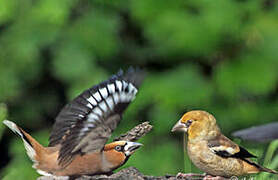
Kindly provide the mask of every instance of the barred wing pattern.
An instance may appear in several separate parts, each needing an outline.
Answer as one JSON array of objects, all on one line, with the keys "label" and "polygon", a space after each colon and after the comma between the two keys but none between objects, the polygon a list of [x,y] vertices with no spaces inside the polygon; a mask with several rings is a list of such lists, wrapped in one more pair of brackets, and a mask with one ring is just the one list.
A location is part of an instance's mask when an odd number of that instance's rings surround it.
[{"label": "barred wing pattern", "polygon": [[114,130],[117,126],[121,119],[122,114],[129,104],[136,96],[138,88],[142,81],[144,76],[142,71],[131,69],[125,74],[120,70],[117,74],[112,76],[109,80],[103,82],[85,91],[64,107],[57,117],[50,138],[50,142],[49,146],[61,145],[58,159],[60,165],[66,166],[72,160],[75,155],[80,154],[82,155],[88,153],[101,151]]}]

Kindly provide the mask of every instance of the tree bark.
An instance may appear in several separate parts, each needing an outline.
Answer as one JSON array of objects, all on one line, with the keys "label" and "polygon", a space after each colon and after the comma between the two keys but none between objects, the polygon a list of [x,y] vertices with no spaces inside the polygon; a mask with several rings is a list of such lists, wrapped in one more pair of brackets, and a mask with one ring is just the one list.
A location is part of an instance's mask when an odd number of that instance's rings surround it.
[{"label": "tree bark", "polygon": [[136,126],[132,129],[127,132],[128,133],[122,134],[118,137],[114,138],[114,141],[122,141],[120,140],[129,141],[136,141],[138,140],[152,130],[152,125],[149,124],[149,122],[144,122]]},{"label": "tree bark", "polygon": [[79,180],[177,180],[177,178],[176,177],[172,175],[158,176],[157,177],[153,176],[143,175],[139,170],[134,167],[131,167],[120,170],[119,172],[118,172],[108,176],[109,175],[105,175],[87,176],[84,175],[80,177],[71,177],[73,178],[65,177],[60,177],[46,176],[42,176],[37,179],[38,180],[72,180],[70,179]]}]

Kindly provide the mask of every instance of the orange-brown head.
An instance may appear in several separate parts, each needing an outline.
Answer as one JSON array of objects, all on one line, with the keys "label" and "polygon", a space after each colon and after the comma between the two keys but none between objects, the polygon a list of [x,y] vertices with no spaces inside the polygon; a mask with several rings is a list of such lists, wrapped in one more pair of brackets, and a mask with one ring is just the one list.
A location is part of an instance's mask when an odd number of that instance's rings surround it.
[{"label": "orange-brown head", "polygon": [[124,164],[128,159],[142,144],[134,142],[126,141],[116,141],[109,144],[106,144],[103,151],[104,154],[107,162],[108,162],[109,166],[113,168],[111,169],[115,169]]},{"label": "orange-brown head", "polygon": [[193,110],[195,111],[190,111],[184,114],[182,117],[175,125],[172,129],[172,132],[176,131],[180,131],[188,133],[188,140],[192,140],[196,138],[200,139],[209,139],[216,136],[220,131],[216,123],[216,120],[213,115],[205,111],[197,110]]}]

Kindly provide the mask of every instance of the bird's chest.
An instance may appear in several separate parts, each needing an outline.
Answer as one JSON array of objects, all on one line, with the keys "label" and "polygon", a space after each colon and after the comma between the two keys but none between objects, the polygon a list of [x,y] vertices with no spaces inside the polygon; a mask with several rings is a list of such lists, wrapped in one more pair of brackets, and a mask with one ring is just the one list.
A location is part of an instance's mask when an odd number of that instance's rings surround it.
[{"label": "bird's chest", "polygon": [[188,143],[187,149],[188,153],[189,156],[193,163],[198,167],[200,166],[198,165],[207,165],[213,163],[217,159],[215,154],[210,151],[207,146],[206,142],[200,142],[202,143],[194,144]]}]

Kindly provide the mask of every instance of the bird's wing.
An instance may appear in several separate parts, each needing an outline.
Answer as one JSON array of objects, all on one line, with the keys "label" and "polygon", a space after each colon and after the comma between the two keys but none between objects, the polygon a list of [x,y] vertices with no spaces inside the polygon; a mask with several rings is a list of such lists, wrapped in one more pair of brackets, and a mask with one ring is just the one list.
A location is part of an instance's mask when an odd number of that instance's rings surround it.
[{"label": "bird's wing", "polygon": [[112,76],[109,80],[103,82],[87,90],[82,93],[63,108],[56,118],[56,120],[50,138],[50,142],[49,146],[55,146],[59,145],[61,146],[58,159],[60,165],[65,166],[72,160],[75,155],[80,154],[82,155],[91,152],[98,152],[102,150],[105,144],[120,121],[123,112],[134,98],[143,79],[144,74],[142,71],[131,68],[125,74],[120,70],[117,74]]},{"label": "bird's wing", "polygon": [[277,132],[278,127],[278,123],[276,122],[267,124],[264,125],[256,126],[241,130],[234,132],[232,135],[236,137],[239,137],[245,140],[248,140],[260,142],[265,142],[270,141],[276,139],[278,139],[278,130]]},{"label": "bird's wing", "polygon": [[223,135],[219,135],[215,138],[211,140],[208,141],[208,148],[216,154],[222,157],[234,157],[242,159],[246,158],[255,157],[256,157],[243,148],[239,146]]}]

